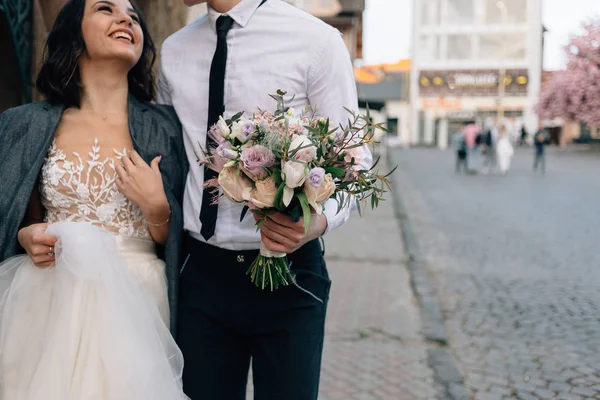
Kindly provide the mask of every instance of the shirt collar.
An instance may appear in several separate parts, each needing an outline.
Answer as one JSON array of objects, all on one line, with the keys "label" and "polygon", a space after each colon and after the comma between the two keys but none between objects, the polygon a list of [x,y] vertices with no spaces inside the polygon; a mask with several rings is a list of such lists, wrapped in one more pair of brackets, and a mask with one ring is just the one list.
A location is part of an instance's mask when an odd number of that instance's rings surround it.
[{"label": "shirt collar", "polygon": [[[260,5],[263,0],[243,0],[239,3],[235,7],[225,14],[230,16],[236,23],[242,27],[245,27]],[[222,14],[212,8],[208,5],[208,15],[210,23],[212,27],[216,33],[216,21]]]}]

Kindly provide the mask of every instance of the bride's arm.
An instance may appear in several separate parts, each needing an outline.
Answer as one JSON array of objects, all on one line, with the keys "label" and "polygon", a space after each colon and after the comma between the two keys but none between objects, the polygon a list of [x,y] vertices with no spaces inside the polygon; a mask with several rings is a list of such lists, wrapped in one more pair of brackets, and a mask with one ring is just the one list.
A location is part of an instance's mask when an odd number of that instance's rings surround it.
[{"label": "bride's arm", "polygon": [[32,260],[37,267],[47,267],[53,264],[55,260],[55,255],[48,255],[54,252],[54,246],[57,240],[55,237],[45,234],[48,224],[43,222],[44,210],[36,184],[29,201],[25,216],[21,225],[21,228],[18,233],[18,242]]}]

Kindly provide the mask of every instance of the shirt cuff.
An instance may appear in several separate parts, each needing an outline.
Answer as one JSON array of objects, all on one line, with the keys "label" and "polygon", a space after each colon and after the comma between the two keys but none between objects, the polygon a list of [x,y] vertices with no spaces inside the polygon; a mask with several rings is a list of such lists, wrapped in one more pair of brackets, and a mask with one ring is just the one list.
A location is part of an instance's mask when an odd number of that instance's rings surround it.
[{"label": "shirt cuff", "polygon": [[324,204],[324,208],[323,213],[325,215],[327,222],[327,226],[326,230],[323,235],[324,236],[342,225],[348,220],[350,215],[351,207],[347,204],[338,212],[338,201],[332,198],[327,200]]}]

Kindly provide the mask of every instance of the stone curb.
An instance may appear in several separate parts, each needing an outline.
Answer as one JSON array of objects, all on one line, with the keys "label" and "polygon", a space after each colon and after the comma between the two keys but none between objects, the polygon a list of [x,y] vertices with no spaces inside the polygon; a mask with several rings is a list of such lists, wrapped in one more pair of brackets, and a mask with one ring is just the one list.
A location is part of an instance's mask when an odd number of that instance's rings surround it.
[{"label": "stone curb", "polygon": [[[412,289],[419,302],[422,327],[422,332],[426,340],[437,343],[443,347],[429,349],[427,352],[429,365],[433,372],[434,378],[444,389],[444,399],[457,400],[470,400],[470,395],[464,387],[462,377],[453,356],[447,347],[448,339],[445,328],[443,316],[439,306],[434,288],[422,257],[417,237],[400,194],[396,189],[391,191],[394,203],[395,215],[400,225],[404,246],[409,258],[408,264]],[[387,158],[388,167],[393,168],[392,162],[394,150],[387,148],[389,156]],[[392,186],[397,187],[394,183],[392,174]]]}]

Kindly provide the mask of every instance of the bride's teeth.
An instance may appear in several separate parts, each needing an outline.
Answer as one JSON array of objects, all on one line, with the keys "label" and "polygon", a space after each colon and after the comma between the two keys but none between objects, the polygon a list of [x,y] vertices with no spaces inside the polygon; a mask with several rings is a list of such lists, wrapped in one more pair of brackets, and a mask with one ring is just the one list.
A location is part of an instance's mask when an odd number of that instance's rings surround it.
[{"label": "bride's teeth", "polygon": [[124,38],[132,42],[132,38],[129,34],[122,32],[118,32],[114,34],[113,37],[117,39],[120,38]]}]

